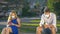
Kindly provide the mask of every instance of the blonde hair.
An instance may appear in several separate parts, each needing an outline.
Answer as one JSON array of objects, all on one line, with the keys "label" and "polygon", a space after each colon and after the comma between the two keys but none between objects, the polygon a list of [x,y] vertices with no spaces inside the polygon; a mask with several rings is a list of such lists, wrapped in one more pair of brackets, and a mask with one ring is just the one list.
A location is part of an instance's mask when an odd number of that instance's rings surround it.
[{"label": "blonde hair", "polygon": [[17,18],[17,15],[15,11],[16,10],[12,10],[9,15],[8,20],[8,21],[12,20],[12,13],[14,13],[15,14],[15,18]]}]

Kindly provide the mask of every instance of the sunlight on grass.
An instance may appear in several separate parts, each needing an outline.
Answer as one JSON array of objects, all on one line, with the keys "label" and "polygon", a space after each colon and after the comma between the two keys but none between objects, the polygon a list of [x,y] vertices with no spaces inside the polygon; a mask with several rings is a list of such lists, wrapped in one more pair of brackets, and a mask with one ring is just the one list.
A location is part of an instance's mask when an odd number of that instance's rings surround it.
[{"label": "sunlight on grass", "polygon": [[[22,23],[22,25],[34,26],[38,26],[40,24],[32,24]],[[57,24],[57,26],[60,26],[60,24]]]},{"label": "sunlight on grass", "polygon": [[36,20],[38,19],[34,20],[31,20],[31,22],[40,22],[40,20]]},{"label": "sunlight on grass", "polygon": [[[32,23],[25,23],[25,22],[21,24],[23,25],[34,26],[38,26],[40,21],[41,20],[31,20]],[[60,21],[60,20],[57,20],[57,26],[60,26],[60,23],[59,25]]]}]

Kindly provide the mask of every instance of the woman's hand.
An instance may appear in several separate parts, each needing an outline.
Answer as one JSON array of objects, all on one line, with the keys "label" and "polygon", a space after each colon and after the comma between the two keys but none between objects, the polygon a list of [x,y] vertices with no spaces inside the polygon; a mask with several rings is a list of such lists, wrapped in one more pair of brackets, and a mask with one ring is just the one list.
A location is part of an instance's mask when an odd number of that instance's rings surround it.
[{"label": "woman's hand", "polygon": [[18,27],[18,24],[15,24],[13,23],[11,24]]},{"label": "woman's hand", "polygon": [[13,22],[11,25],[15,25]]},{"label": "woman's hand", "polygon": [[12,25],[12,22],[9,22],[8,25]]},{"label": "woman's hand", "polygon": [[17,24],[12,23],[11,25],[17,26]]},{"label": "woman's hand", "polygon": [[10,26],[13,25],[15,25],[15,24],[11,22],[7,24]]}]

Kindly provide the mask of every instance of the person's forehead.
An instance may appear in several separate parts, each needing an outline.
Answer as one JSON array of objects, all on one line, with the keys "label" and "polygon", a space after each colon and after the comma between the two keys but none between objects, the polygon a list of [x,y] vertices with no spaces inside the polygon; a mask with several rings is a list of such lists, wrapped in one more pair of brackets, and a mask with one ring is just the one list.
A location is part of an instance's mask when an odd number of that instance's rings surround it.
[{"label": "person's forehead", "polygon": [[51,13],[49,12],[43,12],[46,13]]},{"label": "person's forehead", "polygon": [[45,12],[44,14],[51,14],[49,12]]},{"label": "person's forehead", "polygon": [[12,13],[12,15],[15,15],[15,13]]},{"label": "person's forehead", "polygon": [[14,14],[16,13],[11,13]]}]

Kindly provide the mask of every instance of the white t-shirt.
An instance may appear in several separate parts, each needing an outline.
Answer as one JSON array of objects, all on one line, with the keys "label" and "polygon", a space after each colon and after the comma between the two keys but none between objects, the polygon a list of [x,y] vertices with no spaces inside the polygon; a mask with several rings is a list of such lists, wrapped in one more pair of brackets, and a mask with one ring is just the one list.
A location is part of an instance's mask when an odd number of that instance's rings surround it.
[{"label": "white t-shirt", "polygon": [[42,14],[40,24],[39,23],[40,26],[44,25],[45,22],[46,25],[50,25],[50,24],[54,25],[55,29],[56,27],[56,15],[54,13],[50,13],[50,17],[48,18],[45,17],[45,14]]}]

